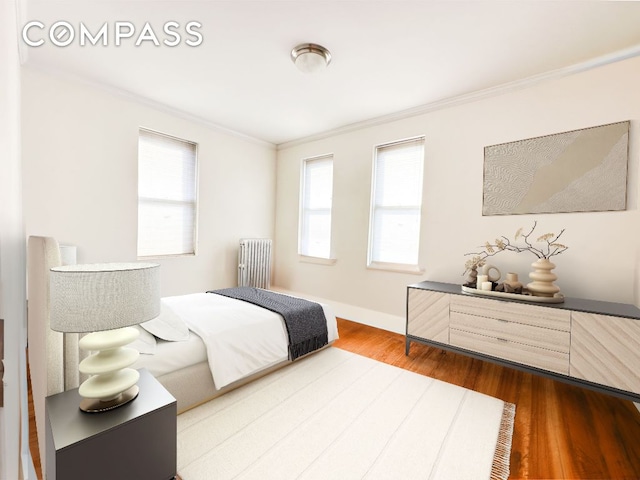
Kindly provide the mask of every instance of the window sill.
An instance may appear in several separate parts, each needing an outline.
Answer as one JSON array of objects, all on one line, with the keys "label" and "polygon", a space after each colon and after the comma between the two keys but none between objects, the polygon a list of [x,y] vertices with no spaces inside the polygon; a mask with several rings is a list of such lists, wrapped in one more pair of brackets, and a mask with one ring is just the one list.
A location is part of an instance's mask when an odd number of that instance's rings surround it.
[{"label": "window sill", "polygon": [[308,263],[322,265],[334,265],[338,260],[334,258],[329,258],[315,257],[303,255],[299,255],[299,261],[303,263]]},{"label": "window sill", "polygon": [[372,262],[367,265],[367,269],[388,271],[398,273],[405,273],[419,275],[423,274],[425,270],[416,265],[398,264],[392,263]]},{"label": "window sill", "polygon": [[159,254],[144,256],[137,256],[137,261],[142,261],[159,260],[171,258],[188,257],[195,257],[197,253],[184,253],[182,254]]}]

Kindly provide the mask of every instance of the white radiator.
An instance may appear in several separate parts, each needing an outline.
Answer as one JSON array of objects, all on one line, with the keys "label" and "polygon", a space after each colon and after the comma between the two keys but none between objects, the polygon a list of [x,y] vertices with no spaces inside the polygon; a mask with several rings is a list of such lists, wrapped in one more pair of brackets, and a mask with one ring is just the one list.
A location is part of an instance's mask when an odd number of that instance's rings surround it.
[{"label": "white radiator", "polygon": [[271,261],[272,239],[241,239],[240,242],[238,260],[238,286],[249,286],[266,289],[270,289],[271,271]]}]

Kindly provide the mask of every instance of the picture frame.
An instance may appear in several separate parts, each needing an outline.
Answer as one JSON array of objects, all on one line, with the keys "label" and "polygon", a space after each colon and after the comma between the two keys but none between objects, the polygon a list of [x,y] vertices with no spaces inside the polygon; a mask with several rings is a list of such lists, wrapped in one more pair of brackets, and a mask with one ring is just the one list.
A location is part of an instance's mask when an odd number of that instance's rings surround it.
[{"label": "picture frame", "polygon": [[616,211],[626,209],[626,197],[629,131],[630,121],[614,123],[488,146],[484,148],[483,216],[549,213]]}]

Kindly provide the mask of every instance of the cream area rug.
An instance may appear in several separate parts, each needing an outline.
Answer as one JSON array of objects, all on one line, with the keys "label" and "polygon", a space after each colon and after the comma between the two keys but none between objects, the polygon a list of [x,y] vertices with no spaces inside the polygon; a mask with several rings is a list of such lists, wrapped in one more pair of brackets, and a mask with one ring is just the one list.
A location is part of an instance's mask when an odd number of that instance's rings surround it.
[{"label": "cream area rug", "polygon": [[266,479],[280,480],[289,479],[347,480],[352,479],[444,479],[448,480],[507,479],[515,406],[498,399],[335,348],[331,347],[302,359],[282,369],[178,416],[178,471],[183,480]]}]

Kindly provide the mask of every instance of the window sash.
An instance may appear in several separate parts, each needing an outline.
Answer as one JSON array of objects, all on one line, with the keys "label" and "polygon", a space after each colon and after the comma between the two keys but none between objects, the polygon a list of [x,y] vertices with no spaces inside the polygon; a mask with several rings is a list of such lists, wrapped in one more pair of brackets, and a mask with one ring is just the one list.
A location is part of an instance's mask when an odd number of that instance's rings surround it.
[{"label": "window sash", "polygon": [[300,213],[299,250],[300,255],[327,259],[331,258],[331,229],[332,207],[333,177],[333,155],[324,155],[303,160],[302,177],[301,185],[302,185]]},{"label": "window sash", "polygon": [[138,257],[174,255],[195,255],[197,207],[197,144],[144,129],[140,129],[139,136],[138,169]]},{"label": "window sash", "polygon": [[383,264],[418,266],[423,181],[424,147],[424,136],[412,139],[377,146],[375,151],[371,208],[370,236],[368,265]]}]

